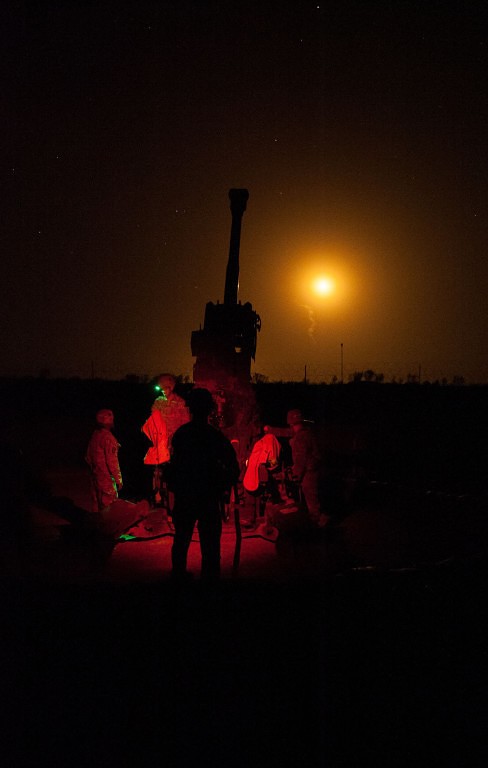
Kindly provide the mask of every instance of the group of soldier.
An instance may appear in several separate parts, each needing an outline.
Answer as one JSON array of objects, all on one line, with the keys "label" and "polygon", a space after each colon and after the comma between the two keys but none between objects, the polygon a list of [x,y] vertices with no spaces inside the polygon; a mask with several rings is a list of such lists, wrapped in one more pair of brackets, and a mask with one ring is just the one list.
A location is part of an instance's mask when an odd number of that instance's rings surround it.
[{"label": "group of soldier", "polygon": [[[207,389],[193,388],[186,401],[175,392],[176,378],[169,374],[162,374],[157,381],[160,394],[153,403],[150,416],[141,428],[151,444],[144,458],[147,469],[148,496],[152,505],[160,504],[163,485],[171,495],[171,514],[174,531],[172,554],[172,568],[174,577],[187,578],[187,556],[194,528],[198,526],[202,559],[202,577],[218,577],[220,570],[220,543],[222,528],[222,496],[232,490],[236,495],[241,469],[232,443],[221,430],[208,423],[216,403]],[[287,428],[264,426],[247,460],[242,485],[252,495],[259,490],[258,469],[264,465],[269,471],[268,478],[278,466],[280,453],[278,437],[289,438],[293,462],[287,472],[299,490],[311,526],[324,527],[329,519],[321,511],[319,492],[320,455],[313,432],[297,408],[287,413]],[[113,434],[114,416],[112,410],[102,409],[96,415],[97,426],[88,444],[86,459],[92,473],[92,511],[100,515],[116,501],[123,483],[118,456],[119,444]],[[289,503],[284,498],[278,500],[283,507]]]}]

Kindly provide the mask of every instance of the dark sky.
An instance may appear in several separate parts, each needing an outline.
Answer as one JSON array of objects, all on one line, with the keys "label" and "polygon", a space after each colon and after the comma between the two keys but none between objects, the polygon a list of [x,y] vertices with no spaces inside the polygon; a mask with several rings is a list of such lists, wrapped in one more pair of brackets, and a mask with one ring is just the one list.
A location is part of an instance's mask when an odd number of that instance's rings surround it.
[{"label": "dark sky", "polygon": [[[2,189],[1,374],[92,375],[121,377],[128,373],[153,375],[162,370],[191,375],[190,335],[203,321],[205,302],[223,300],[231,218],[227,190],[246,186],[250,195],[241,238],[240,300],[250,301],[263,320],[254,370],[275,379],[302,379],[305,364],[310,380],[327,381],[340,373],[340,344],[344,353],[344,379],[353,371],[370,368],[391,378],[419,372],[428,379],[461,375],[471,382],[488,382],[487,247],[487,70],[488,40],[482,2],[360,2],[212,1],[64,2],[8,2],[2,5]],[[334,280],[335,292],[321,297],[312,291],[312,280],[321,275]]]}]

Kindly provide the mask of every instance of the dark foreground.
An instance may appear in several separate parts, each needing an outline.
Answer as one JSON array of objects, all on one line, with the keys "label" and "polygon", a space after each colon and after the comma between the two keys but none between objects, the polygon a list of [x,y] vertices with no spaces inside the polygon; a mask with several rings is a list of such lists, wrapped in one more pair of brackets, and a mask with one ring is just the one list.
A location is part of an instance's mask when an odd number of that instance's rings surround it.
[{"label": "dark foreground", "polygon": [[238,766],[483,766],[487,758],[486,589],[488,566],[484,517],[480,510],[469,522],[451,509],[425,519],[425,510],[411,510],[410,517],[374,506],[354,512],[322,538],[286,536],[275,543],[244,539],[239,571],[226,571],[220,583],[177,585],[169,577],[169,541],[164,539],[116,546],[97,570],[85,551],[47,537],[40,548],[50,556],[37,559],[23,578],[11,575],[3,580],[3,752],[8,766],[69,765],[143,766],[227,765]]},{"label": "dark foreground", "polygon": [[38,588],[34,585],[19,587],[16,594],[4,587],[4,704],[2,749],[10,765],[261,765],[352,766],[375,765],[485,765],[486,756],[486,636],[484,631],[486,562],[479,560],[421,573],[350,573],[323,583],[284,584],[223,582],[213,588],[197,583],[183,589],[170,584],[64,586]]}]

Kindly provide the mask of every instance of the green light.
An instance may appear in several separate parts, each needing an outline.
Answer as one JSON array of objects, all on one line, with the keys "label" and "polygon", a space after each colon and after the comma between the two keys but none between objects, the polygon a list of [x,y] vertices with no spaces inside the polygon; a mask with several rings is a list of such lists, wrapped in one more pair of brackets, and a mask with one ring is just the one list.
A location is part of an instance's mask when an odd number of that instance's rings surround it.
[{"label": "green light", "polygon": [[165,393],[163,388],[159,385],[155,385],[154,388],[156,391],[160,393],[160,396],[158,397],[158,401],[162,399],[166,401],[167,399],[166,393]]},{"label": "green light", "polygon": [[137,537],[133,535],[129,534],[122,534],[119,538],[119,540],[124,541],[130,541],[136,539]]}]

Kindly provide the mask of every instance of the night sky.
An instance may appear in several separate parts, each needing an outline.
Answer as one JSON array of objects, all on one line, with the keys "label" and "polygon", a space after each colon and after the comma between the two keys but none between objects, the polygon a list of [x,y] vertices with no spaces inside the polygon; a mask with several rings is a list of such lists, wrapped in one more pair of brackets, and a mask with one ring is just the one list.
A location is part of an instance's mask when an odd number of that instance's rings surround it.
[{"label": "night sky", "polygon": [[[422,380],[462,376],[470,383],[488,383],[487,143],[488,129],[487,67],[488,41],[483,3],[422,1],[358,2],[191,1],[144,2],[17,2],[2,3],[2,195],[1,374],[123,377],[127,374],[155,375],[162,370],[192,376],[190,336],[202,324],[206,301],[223,300],[231,220],[227,190],[244,186],[251,193],[242,226],[239,299],[251,302],[263,321],[253,370],[274,380],[299,380],[306,371],[311,381],[329,381],[340,374],[342,343],[345,381],[353,371],[372,369],[390,379],[421,373]],[[334,292],[323,296],[313,292],[312,281],[321,276],[333,280]]]}]

